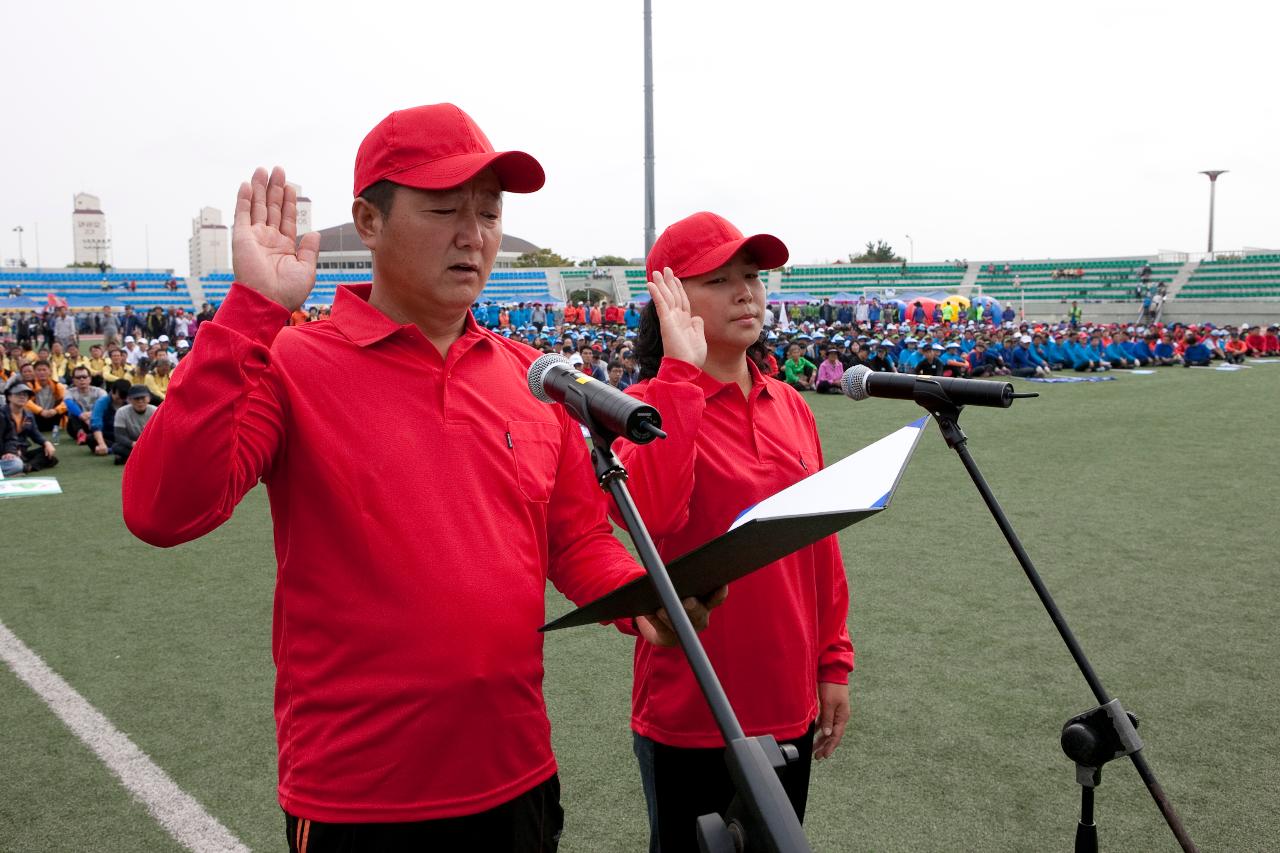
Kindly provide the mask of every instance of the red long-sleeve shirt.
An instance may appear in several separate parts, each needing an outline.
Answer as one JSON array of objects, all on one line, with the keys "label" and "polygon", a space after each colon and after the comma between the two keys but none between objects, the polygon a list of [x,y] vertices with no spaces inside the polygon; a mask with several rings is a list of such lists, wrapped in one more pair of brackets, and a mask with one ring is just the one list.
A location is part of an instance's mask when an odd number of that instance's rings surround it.
[{"label": "red long-sleeve shirt", "polygon": [[[536,352],[479,328],[468,315],[464,332],[443,357],[414,325],[399,326],[367,303],[369,285],[339,288],[331,319],[288,328],[285,309],[238,283],[175,373],[167,398],[137,443],[123,476],[125,522],[138,537],[163,547],[191,540],[217,527],[260,477],[268,486],[278,566],[273,625],[280,802],[293,815],[334,822],[412,821],[478,813],[511,799],[547,779],[555,770],[541,685],[545,582],[549,579],[575,602],[593,600],[641,572],[610,531],[578,427],[561,408],[541,404],[526,390],[525,373]],[[370,388],[392,393],[370,403]]]},{"label": "red long-sleeve shirt", "polygon": [[[628,392],[660,410],[668,439],[640,446],[620,441],[617,454],[628,471],[630,490],[663,559],[669,561],[724,533],[743,510],[820,469],[823,461],[813,414],[796,391],[749,366],[753,385],[746,399],[736,384],[723,384],[688,363],[665,358],[656,377],[629,387]],[[817,682],[846,683],[855,658],[847,630],[848,588],[837,540],[833,535],[731,583],[727,601],[715,611],[700,637],[747,735],[772,734],[781,740],[799,737],[817,717]],[[681,651],[638,642],[635,648],[632,725],[635,732],[667,745],[690,748],[722,746],[723,741]]]}]

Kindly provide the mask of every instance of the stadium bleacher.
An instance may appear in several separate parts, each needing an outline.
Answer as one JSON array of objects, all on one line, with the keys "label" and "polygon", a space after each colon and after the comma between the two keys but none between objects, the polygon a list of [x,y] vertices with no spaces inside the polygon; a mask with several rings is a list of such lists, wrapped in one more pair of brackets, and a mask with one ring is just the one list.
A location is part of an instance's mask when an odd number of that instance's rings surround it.
[{"label": "stadium bleacher", "polygon": [[[0,271],[0,298],[8,293],[11,287],[20,286],[23,294],[15,300],[4,299],[4,308],[38,308],[45,305],[49,294],[66,301],[69,308],[76,309],[100,308],[105,304],[119,306],[125,304],[171,307],[192,307],[192,299],[185,277],[176,275],[171,271],[110,269],[103,273],[96,269],[74,268],[64,270],[30,269]],[[166,283],[171,280],[176,282],[177,290],[166,289]],[[127,289],[128,282],[135,282],[136,290]],[[103,291],[104,282],[110,287]]]},{"label": "stadium bleacher", "polygon": [[[497,270],[492,272],[479,298],[481,302],[490,301],[502,303],[541,301],[551,301],[548,276],[544,269],[524,270]],[[366,271],[349,273],[329,272],[318,272],[315,287],[307,301],[307,306],[332,304],[338,285],[371,282],[371,273]],[[234,277],[231,273],[210,274],[200,279],[206,300],[216,303],[224,300]]]},{"label": "stadium bleacher", "polygon": [[[1021,297],[1027,300],[1132,301],[1139,299],[1134,289],[1143,283],[1138,273],[1145,264],[1151,263],[1152,273],[1147,284],[1154,285],[1171,282],[1181,264],[1157,264],[1146,258],[1118,258],[1114,259],[1077,259],[1053,260],[1030,263],[1010,263],[1008,272],[1004,271],[1004,262],[994,262],[995,272],[990,271],[991,263],[983,265],[976,282],[982,289],[983,294],[999,300]],[[1082,270],[1084,275],[1063,275],[1061,271],[1075,272]],[[1020,280],[1021,292],[1014,285],[1015,275]]]},{"label": "stadium bleacher", "polygon": [[897,290],[924,290],[942,287],[954,287],[961,284],[965,274],[965,268],[954,264],[914,264],[888,263],[884,264],[845,264],[822,266],[791,266],[782,271],[780,292],[796,291],[805,293],[816,299],[829,298],[843,292],[859,295],[888,289]]},{"label": "stadium bleacher", "polygon": [[[891,288],[899,293],[944,289],[954,291],[963,284],[977,284],[973,295],[981,294],[1002,301],[1024,298],[1027,302],[1137,302],[1143,264],[1151,265],[1150,285],[1170,284],[1184,264],[1180,261],[1162,261],[1150,256],[1104,259],[1051,259],[1007,264],[1002,261],[978,263],[977,279],[968,279],[965,266],[957,263],[796,265],[768,274],[767,290],[812,299],[879,293]],[[104,274],[95,269],[0,270],[0,310],[30,310],[45,305],[48,293],[65,300],[72,309],[96,309],[105,304],[194,308],[195,296],[186,279],[169,271],[113,269]],[[1200,263],[1173,299],[1192,300],[1280,299],[1280,253],[1231,254]],[[541,269],[503,269],[492,272],[479,298],[481,302],[511,303],[560,301],[552,294],[576,290],[595,272],[588,268],[564,268],[552,271]],[[331,304],[339,285],[370,281],[370,270],[344,272],[320,271],[307,306]],[[224,299],[234,277],[231,273],[215,273],[198,279],[203,299],[216,304]],[[642,267],[621,269],[630,299],[646,298],[645,275]],[[4,297],[14,284],[22,286],[22,297]],[[1083,270],[1082,276],[1053,275],[1058,270]],[[177,282],[176,292],[165,288],[170,278]],[[130,281],[137,283],[133,292],[122,285]],[[1022,289],[1013,287],[1016,275]],[[102,290],[104,278],[111,289]]]},{"label": "stadium bleacher", "polygon": [[1223,258],[1201,263],[1178,295],[1184,298],[1219,299],[1240,299],[1280,297],[1280,254],[1257,254],[1234,258]]}]

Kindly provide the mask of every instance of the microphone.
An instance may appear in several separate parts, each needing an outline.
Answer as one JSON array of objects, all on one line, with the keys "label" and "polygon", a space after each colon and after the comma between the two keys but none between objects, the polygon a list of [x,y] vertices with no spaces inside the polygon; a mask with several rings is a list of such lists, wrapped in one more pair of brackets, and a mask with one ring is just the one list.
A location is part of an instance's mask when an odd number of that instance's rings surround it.
[{"label": "microphone", "polygon": [[627,438],[635,444],[644,444],[667,434],[660,429],[661,417],[656,409],[575,368],[560,354],[544,354],[529,365],[527,378],[530,392],[543,403],[562,403],[578,421],[589,428],[597,427]]},{"label": "microphone", "polygon": [[975,405],[1008,408],[1014,399],[1036,397],[1037,393],[1015,393],[1011,383],[954,378],[948,378],[874,372],[860,363],[847,369],[841,378],[841,387],[844,394],[854,400],[861,400],[872,397],[914,400],[917,387],[922,383],[939,386],[955,405]]}]

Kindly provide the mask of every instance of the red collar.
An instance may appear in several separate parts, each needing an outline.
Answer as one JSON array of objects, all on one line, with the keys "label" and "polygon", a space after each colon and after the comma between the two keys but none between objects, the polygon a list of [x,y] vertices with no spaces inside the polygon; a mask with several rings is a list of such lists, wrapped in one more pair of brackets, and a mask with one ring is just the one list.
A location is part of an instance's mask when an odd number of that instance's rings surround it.
[{"label": "red collar", "polygon": [[[411,329],[420,334],[412,324],[398,324],[367,302],[372,288],[372,283],[341,286],[337,288],[330,319],[342,334],[361,347],[367,347],[384,340],[399,331]],[[479,335],[481,331],[470,311],[466,311],[463,336]]]},{"label": "red collar", "polygon": [[[738,389],[736,383],[731,382],[727,383],[721,382],[702,370],[694,381],[703,391],[706,399],[710,399],[726,389],[731,388]],[[766,379],[751,359],[746,358],[752,386],[750,397],[758,393],[772,396]]]}]

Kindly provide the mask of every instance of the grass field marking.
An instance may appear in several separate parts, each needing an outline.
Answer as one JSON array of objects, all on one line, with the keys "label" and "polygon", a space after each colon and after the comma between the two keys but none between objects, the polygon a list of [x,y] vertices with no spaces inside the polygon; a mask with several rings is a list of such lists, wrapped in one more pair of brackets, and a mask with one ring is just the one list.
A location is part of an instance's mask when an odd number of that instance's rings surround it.
[{"label": "grass field marking", "polygon": [[198,852],[249,851],[244,844],[177,784],[141,750],[0,621],[0,656],[19,679],[26,683],[82,742],[92,750],[167,832],[187,849]]}]

